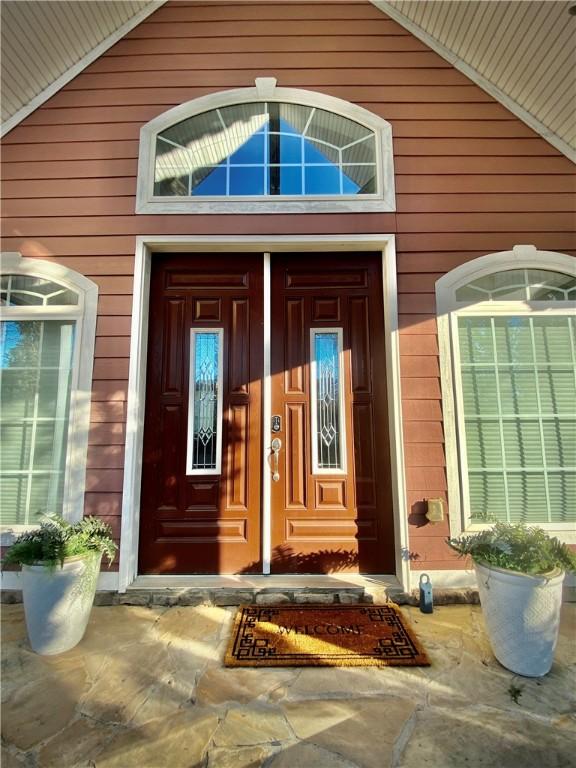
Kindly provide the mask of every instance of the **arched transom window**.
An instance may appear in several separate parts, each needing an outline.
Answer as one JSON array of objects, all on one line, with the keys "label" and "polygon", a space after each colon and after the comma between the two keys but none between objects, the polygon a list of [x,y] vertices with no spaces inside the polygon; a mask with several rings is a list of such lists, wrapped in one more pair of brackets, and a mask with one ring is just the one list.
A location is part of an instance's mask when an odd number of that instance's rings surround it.
[{"label": "arched transom window", "polygon": [[142,130],[138,212],[270,212],[352,210],[394,210],[394,200],[390,127],[384,120],[354,105],[319,94],[275,87],[272,80],[257,81],[257,87],[204,97],[170,111],[150,123]]},{"label": "arched transom window", "polygon": [[[517,246],[513,251],[480,258],[451,272],[437,283],[440,347],[444,364],[443,393],[446,418],[446,447],[452,512],[461,504],[460,526],[451,518],[452,528],[475,528],[498,520],[536,524],[561,531],[574,531],[576,512],[576,262],[571,256],[539,251],[531,246]],[[448,417],[454,411],[454,422]]]}]

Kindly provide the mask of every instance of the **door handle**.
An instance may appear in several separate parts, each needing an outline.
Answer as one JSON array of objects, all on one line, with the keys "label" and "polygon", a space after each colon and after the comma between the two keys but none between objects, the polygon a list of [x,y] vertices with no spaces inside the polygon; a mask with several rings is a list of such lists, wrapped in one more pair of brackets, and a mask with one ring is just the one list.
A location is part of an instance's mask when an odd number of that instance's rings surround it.
[{"label": "door handle", "polygon": [[276,437],[271,442],[270,449],[271,447],[272,455],[273,469],[272,480],[277,483],[280,479],[279,468],[279,455],[282,445],[282,443],[280,439]]}]

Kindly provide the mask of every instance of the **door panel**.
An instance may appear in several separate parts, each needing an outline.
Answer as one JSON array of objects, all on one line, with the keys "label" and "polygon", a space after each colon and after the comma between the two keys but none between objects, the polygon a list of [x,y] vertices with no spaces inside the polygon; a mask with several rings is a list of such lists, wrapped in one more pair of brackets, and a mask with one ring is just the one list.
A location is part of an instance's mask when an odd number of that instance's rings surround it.
[{"label": "door panel", "polygon": [[[139,572],[171,574],[261,572],[261,425],[262,327],[263,318],[262,295],[263,258],[261,254],[193,255],[155,255],[151,277],[146,414],[144,442]],[[192,401],[194,405],[194,440],[210,454],[215,436],[205,414],[213,414],[219,386],[222,390],[221,445],[221,473],[212,459],[201,466],[214,467],[204,471],[186,467],[189,434],[190,358],[195,329],[213,344],[208,355],[200,345],[194,361]],[[221,382],[216,373],[218,355],[222,356]]]},{"label": "door panel", "polygon": [[[279,456],[279,480],[272,483],[272,572],[326,573],[339,570],[368,573],[394,572],[394,550],[382,293],[381,257],[377,254],[276,254],[272,259],[271,287],[272,291],[272,413],[282,416],[281,431],[273,435],[283,441]],[[311,357],[315,342],[313,329],[326,329],[328,348],[342,334],[341,383],[330,354],[320,352],[316,365],[318,379],[311,383]],[[313,466],[312,440],[324,440],[327,456],[336,439],[341,440],[341,463],[346,471]],[[318,422],[321,435],[312,435],[312,386],[317,387],[318,404]],[[343,429],[339,430],[334,408],[342,387]]]}]

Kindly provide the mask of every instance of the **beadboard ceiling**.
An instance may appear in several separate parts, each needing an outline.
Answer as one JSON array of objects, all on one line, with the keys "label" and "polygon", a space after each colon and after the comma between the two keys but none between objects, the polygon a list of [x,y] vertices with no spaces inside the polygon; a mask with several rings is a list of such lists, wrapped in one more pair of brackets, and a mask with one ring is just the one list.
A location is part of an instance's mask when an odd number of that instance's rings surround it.
[{"label": "beadboard ceiling", "polygon": [[572,6],[576,12],[576,0],[433,0],[372,0],[373,4],[409,29],[516,113],[559,149],[573,158],[576,147],[576,16],[569,13]]},{"label": "beadboard ceiling", "polygon": [[[370,0],[373,4],[422,39],[509,108],[567,156],[576,157],[576,16],[569,13],[576,0]],[[2,25],[1,74],[3,135],[110,46],[117,39],[163,4],[162,0],[2,0],[0,4]]]},{"label": "beadboard ceiling", "polygon": [[114,34],[125,33],[162,4],[145,0],[20,0],[0,0],[1,26],[1,111],[4,133],[36,107],[51,95],[60,80],[76,67],[81,70],[112,43]]}]

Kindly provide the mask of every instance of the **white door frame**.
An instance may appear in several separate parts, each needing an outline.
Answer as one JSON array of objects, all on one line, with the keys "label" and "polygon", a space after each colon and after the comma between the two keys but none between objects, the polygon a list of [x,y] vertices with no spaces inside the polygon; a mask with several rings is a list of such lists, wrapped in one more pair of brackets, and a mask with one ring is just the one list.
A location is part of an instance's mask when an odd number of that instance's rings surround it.
[{"label": "white door frame", "polygon": [[[285,251],[382,251],[382,256],[388,398],[396,562],[396,576],[406,592],[410,589],[410,567],[405,554],[408,550],[408,533],[405,472],[402,431],[395,241],[394,234],[369,234],[365,235],[190,236],[139,236],[136,241],[128,394],[119,573],[119,591],[123,592],[138,576],[138,551],[140,496],[146,391],[146,375],[150,276],[153,252],[258,252],[263,254],[265,270],[264,299],[269,304],[270,285],[269,281],[270,253]],[[270,509],[268,472],[263,473],[263,537],[264,573],[270,561]],[[270,418],[269,364],[270,344],[270,314],[266,312],[264,328],[264,349],[265,355],[263,416]],[[263,440],[269,440],[268,431],[263,429]]]}]

